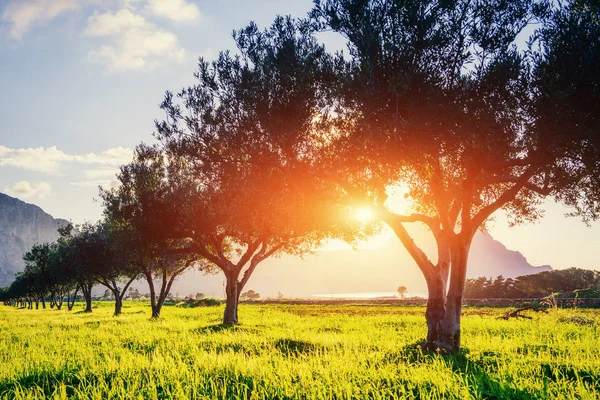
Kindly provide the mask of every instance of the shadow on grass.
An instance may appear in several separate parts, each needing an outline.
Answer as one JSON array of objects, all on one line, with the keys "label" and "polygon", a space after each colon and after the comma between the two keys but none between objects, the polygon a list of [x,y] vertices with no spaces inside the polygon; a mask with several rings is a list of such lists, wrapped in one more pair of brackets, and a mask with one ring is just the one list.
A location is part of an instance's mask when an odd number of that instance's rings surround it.
[{"label": "shadow on grass", "polygon": [[401,353],[404,357],[405,362],[412,363],[429,363],[440,359],[456,374],[465,378],[470,389],[472,396],[476,398],[495,399],[542,399],[547,398],[547,393],[540,390],[532,391],[525,390],[509,386],[508,382],[503,381],[491,375],[488,371],[493,371],[497,369],[504,356],[502,354],[493,352],[483,352],[479,359],[468,358],[469,350],[465,348],[458,353],[454,354],[441,354],[436,351],[423,350],[423,342],[420,341],[404,346]]},{"label": "shadow on grass", "polygon": [[323,351],[323,347],[317,345],[313,343],[306,341],[297,340],[289,339],[278,339],[275,343],[275,348],[285,355],[290,356],[308,355],[314,353]]},{"label": "shadow on grass", "polygon": [[234,331],[239,328],[238,327],[237,325],[221,324],[217,324],[213,325],[207,326],[201,328],[193,329],[192,332],[199,334],[220,333],[218,332],[229,331]]}]

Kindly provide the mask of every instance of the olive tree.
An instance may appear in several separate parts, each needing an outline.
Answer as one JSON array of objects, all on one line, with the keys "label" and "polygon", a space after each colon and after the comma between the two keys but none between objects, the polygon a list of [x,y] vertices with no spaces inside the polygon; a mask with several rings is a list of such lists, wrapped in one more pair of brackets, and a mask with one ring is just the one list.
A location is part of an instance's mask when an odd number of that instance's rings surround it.
[{"label": "olive tree", "polygon": [[[452,352],[460,350],[460,319],[469,251],[473,236],[497,210],[503,209],[514,224],[529,221],[540,217],[539,202],[548,195],[567,196],[569,188],[581,195],[581,176],[596,180],[589,170],[580,174],[572,173],[584,141],[568,141],[572,146],[556,145],[557,128],[550,117],[539,112],[539,92],[535,87],[534,72],[552,52],[533,53],[517,46],[519,36],[527,25],[535,21],[543,23],[542,33],[554,12],[546,2],[530,0],[500,1],[401,1],[317,0],[311,15],[317,28],[334,30],[347,37],[350,57],[337,56],[338,88],[330,102],[337,105],[336,114],[340,116],[339,132],[325,158],[324,174],[340,186],[353,203],[371,205],[384,222],[391,227],[423,273],[429,290],[426,318],[428,328],[427,347]],[[424,223],[432,232],[437,244],[437,259],[431,259],[412,239],[405,224]],[[413,204],[412,214],[400,215],[386,207],[387,189],[393,185],[402,185]],[[597,53],[597,36],[578,35],[581,47]],[[586,133],[597,139],[598,129],[594,124]],[[586,72],[594,68],[589,56],[584,59]],[[590,76],[588,81],[597,86],[598,76]],[[569,121],[564,128],[577,127],[576,121]],[[598,98],[586,91],[585,101]],[[546,96],[545,101],[553,105],[557,99]],[[554,77],[563,83],[568,74]]]},{"label": "olive tree", "polygon": [[217,60],[210,62],[200,58],[196,85],[182,90],[175,96],[168,91],[161,106],[166,114],[166,120],[157,122],[156,137],[160,140],[169,163],[183,164],[192,172],[188,176],[196,193],[182,203],[189,214],[181,236],[191,239],[191,250],[223,271],[226,281],[226,305],[223,320],[224,324],[238,324],[238,298],[258,265],[266,259],[281,254],[302,254],[311,251],[328,237],[343,235],[352,236],[359,235],[358,231],[343,222],[342,209],[328,206],[326,199],[335,195],[323,190],[312,172],[315,149],[320,143],[316,131],[328,122],[321,103],[323,83],[328,78],[332,60],[313,36],[309,24],[289,18],[278,17],[270,28],[260,31],[254,23],[234,33],[238,54],[222,51]]}]

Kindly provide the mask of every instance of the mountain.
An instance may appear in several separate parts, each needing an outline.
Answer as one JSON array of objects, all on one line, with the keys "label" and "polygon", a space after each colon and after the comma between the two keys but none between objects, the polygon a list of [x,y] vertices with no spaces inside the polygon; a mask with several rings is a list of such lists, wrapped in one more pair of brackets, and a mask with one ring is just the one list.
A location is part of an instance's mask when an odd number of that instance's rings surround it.
[{"label": "mountain", "polygon": [[68,221],[54,218],[35,205],[26,203],[10,196],[0,193],[0,286],[8,286],[14,278],[15,274],[24,268],[22,257],[34,244],[55,241],[59,236],[57,230],[61,225],[66,225]]},{"label": "mountain", "polygon": [[[426,291],[425,282],[419,269],[396,237],[389,232],[370,241],[366,247],[354,252],[348,245],[334,246],[303,258],[289,256],[267,259],[258,267],[245,288],[257,291],[264,297],[273,296],[280,292],[287,297],[309,297],[315,294],[370,292],[395,292],[399,285],[408,287],[409,294],[424,295]],[[35,243],[53,241],[58,238],[57,228],[68,221],[53,218],[38,207],[0,193],[0,286],[9,285],[15,273],[23,269],[22,255]],[[469,259],[468,277],[495,277],[502,274],[505,278],[551,270],[550,266],[533,267],[520,252],[507,249],[503,244],[495,240],[488,233],[478,232],[474,238]],[[201,292],[210,297],[224,297],[224,280],[222,274],[207,276],[192,269],[175,281],[171,292],[186,295]],[[424,228],[410,227],[409,231],[415,240],[434,261],[436,250],[432,234]],[[144,293],[148,292],[147,284],[141,280],[133,285]]]},{"label": "mountain", "polygon": [[478,232],[475,236],[472,245],[472,250],[469,257],[468,277],[473,278],[484,276],[494,278],[500,275],[506,278],[514,278],[518,276],[532,274],[539,272],[552,270],[551,266],[547,265],[539,266],[532,266],[520,252],[507,249],[501,242],[494,240],[490,234],[486,232]]}]

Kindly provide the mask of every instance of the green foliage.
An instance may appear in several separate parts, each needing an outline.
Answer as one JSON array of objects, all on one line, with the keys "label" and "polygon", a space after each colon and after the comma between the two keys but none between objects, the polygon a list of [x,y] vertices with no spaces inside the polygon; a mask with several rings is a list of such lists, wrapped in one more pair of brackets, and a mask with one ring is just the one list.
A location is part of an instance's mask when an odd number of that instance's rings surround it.
[{"label": "green foliage", "polygon": [[213,307],[222,305],[222,301],[218,299],[210,298],[204,298],[202,299],[190,301],[180,302],[175,305],[178,307],[188,308],[205,307]]},{"label": "green foliage", "polygon": [[570,292],[557,294],[556,298],[580,299],[589,299],[587,298],[596,299],[600,299],[600,293],[595,290],[591,289],[582,289],[580,290],[575,290]]},{"label": "green foliage", "polygon": [[452,357],[423,352],[419,344],[426,331],[422,323],[424,307],[305,305],[240,305],[245,324],[233,327],[221,325],[221,308],[203,307],[192,309],[166,307],[161,321],[148,320],[149,304],[125,302],[123,314],[118,318],[112,317],[112,304],[99,302],[93,314],[21,310],[0,306],[0,398],[21,399],[90,399],[178,399],[201,398],[230,399],[484,399],[526,399],[569,398],[596,399],[600,393],[600,349],[595,345],[599,320],[594,312],[563,309],[552,315],[534,315],[532,321],[496,320],[506,309],[464,308],[463,333],[469,349]]},{"label": "green foliage", "polygon": [[514,279],[504,279],[501,275],[493,280],[482,277],[474,279],[467,279],[465,289],[465,298],[518,298],[535,297],[540,298],[545,297],[552,293],[572,292],[581,289],[586,289],[591,288],[596,289],[600,288],[600,272],[592,270],[587,270],[576,268],[570,268],[562,270],[543,271],[535,274],[520,276]]}]

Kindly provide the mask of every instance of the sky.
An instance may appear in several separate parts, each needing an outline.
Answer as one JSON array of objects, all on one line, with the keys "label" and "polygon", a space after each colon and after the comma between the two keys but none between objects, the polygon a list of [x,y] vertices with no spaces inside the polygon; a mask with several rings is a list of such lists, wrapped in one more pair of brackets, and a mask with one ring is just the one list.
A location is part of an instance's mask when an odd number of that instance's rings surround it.
[{"label": "sky", "polygon": [[[141,142],[153,142],[154,120],[164,118],[158,106],[166,90],[177,91],[194,83],[193,73],[199,56],[213,59],[220,51],[234,47],[231,32],[254,21],[261,27],[267,27],[277,14],[303,17],[311,9],[310,0],[0,0],[0,191],[41,207],[55,217],[66,218],[78,223],[99,218],[102,211],[97,199],[98,185],[109,187],[116,184],[115,176],[120,165],[129,161],[134,147]],[[550,201],[544,205],[547,214],[539,223],[510,228],[501,213],[490,226],[490,233],[509,248],[522,252],[533,265],[551,264],[554,268],[580,267],[600,270],[600,222],[588,227],[575,218],[564,218],[567,209]],[[330,50],[344,48],[343,39],[330,34],[322,37]],[[387,241],[391,234],[386,231],[367,246],[372,247]]]}]

